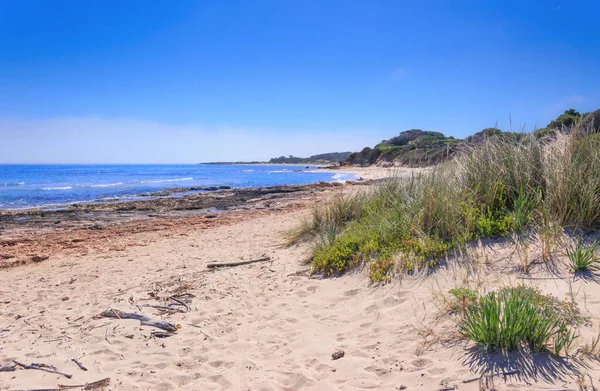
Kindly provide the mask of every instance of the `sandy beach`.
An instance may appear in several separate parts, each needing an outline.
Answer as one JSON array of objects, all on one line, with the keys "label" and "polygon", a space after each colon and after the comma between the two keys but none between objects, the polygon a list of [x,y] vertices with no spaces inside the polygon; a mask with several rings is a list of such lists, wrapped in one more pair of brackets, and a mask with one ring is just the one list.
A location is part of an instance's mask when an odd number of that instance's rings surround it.
[{"label": "sandy beach", "polygon": [[[597,335],[600,291],[594,281],[570,278],[566,270],[551,271],[534,267],[530,279],[524,279],[514,270],[518,259],[511,247],[503,242],[484,243],[472,250],[479,263],[471,269],[449,262],[435,273],[394,279],[389,285],[371,285],[362,270],[337,278],[326,279],[308,275],[309,244],[287,246],[287,233],[309,216],[312,207],[345,190],[358,188],[356,184],[311,186],[295,192],[263,194],[256,199],[232,204],[230,209],[217,213],[203,209],[136,211],[87,211],[60,229],[49,223],[57,216],[36,216],[38,220],[20,227],[3,222],[1,254],[9,261],[15,257],[24,264],[0,269],[0,366],[10,366],[13,360],[26,364],[37,363],[55,367],[61,374],[18,368],[0,374],[0,389],[58,389],[59,385],[80,385],[97,381],[99,390],[358,390],[363,389],[402,390],[481,389],[477,376],[484,371],[519,371],[508,376],[494,376],[495,390],[578,389],[578,374],[584,373],[587,384],[600,373],[597,361],[526,358],[518,355],[490,358],[459,337],[455,323],[444,312],[444,294],[459,281],[473,287],[485,285],[491,288],[517,282],[536,285],[558,297],[586,301],[582,312],[589,320],[577,343],[589,342]],[[178,331],[165,337],[161,329],[141,324],[139,320],[97,316],[107,310],[139,313],[171,323]],[[391,173],[386,169],[360,169],[357,174],[365,179],[380,178]],[[232,267],[208,268],[209,264],[264,259],[270,260]],[[334,360],[331,355],[341,350],[344,356]],[[88,369],[83,371],[74,360]]]}]

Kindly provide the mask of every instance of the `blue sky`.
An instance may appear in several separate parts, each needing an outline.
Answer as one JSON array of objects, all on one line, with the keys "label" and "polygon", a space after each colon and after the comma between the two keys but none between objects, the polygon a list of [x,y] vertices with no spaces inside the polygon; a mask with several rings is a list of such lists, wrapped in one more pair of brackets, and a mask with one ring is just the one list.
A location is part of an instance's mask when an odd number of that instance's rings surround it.
[{"label": "blue sky", "polygon": [[505,129],[541,127],[571,106],[583,112],[600,108],[600,29],[597,24],[600,2],[596,0],[463,1],[459,0],[347,0],[97,1],[54,1],[1,0],[0,5],[0,134],[3,145],[0,162],[61,163],[190,163],[210,160],[263,159],[282,154],[306,155],[337,150],[357,150],[411,128],[439,131],[459,138],[496,124]]}]

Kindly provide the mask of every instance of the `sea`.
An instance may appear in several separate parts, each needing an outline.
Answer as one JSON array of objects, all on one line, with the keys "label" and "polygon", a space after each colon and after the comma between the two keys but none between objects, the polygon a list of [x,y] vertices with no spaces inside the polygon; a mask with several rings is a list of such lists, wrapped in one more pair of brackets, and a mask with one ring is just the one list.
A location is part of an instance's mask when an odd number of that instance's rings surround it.
[{"label": "sea", "polygon": [[[226,186],[234,188],[250,188],[283,185],[292,185],[351,180],[355,177],[350,174],[320,171],[314,166],[240,165],[199,164],[197,165],[0,165],[0,209],[17,209],[38,208],[59,209],[73,203],[88,203],[111,202],[147,198],[144,194],[175,188]],[[178,193],[171,196],[181,196],[187,193]]]}]

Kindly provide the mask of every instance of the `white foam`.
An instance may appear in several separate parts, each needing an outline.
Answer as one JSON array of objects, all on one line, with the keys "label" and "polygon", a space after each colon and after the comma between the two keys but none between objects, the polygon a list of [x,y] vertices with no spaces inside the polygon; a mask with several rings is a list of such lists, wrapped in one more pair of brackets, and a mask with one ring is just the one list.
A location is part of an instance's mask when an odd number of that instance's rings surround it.
[{"label": "white foam", "polygon": [[42,188],[42,190],[70,190],[74,188],[71,186],[63,186],[61,187],[52,187]]},{"label": "white foam", "polygon": [[286,173],[291,171],[289,170],[285,170],[286,169],[282,170],[276,170],[268,171],[268,173]]},{"label": "white foam", "polygon": [[100,184],[90,185],[90,187],[95,188],[100,188],[111,187],[118,186],[123,184],[123,182],[117,182],[119,183],[104,184]]},{"label": "white foam", "polygon": [[144,183],[157,183],[170,182],[189,181],[193,180],[195,178],[189,177],[187,178],[168,179],[161,180],[157,180],[143,181],[140,182]]},{"label": "white foam", "polygon": [[245,172],[252,172],[256,171],[251,169],[249,170],[242,170]]}]

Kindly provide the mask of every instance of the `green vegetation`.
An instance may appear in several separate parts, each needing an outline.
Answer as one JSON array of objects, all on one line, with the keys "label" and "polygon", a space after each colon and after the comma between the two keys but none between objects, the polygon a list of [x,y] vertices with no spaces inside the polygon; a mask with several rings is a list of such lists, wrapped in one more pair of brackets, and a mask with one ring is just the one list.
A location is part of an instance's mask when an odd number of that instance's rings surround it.
[{"label": "green vegetation", "polygon": [[567,354],[570,347],[576,337],[575,333],[569,326],[578,314],[578,308],[573,304],[564,304],[550,295],[545,295],[533,288],[521,286],[507,288],[479,297],[475,304],[467,308],[459,322],[460,330],[462,335],[488,350],[512,351],[519,349],[524,345],[528,346],[534,353],[541,353],[547,350],[552,346],[552,351],[555,355],[559,355],[563,352]]},{"label": "green vegetation", "polygon": [[[427,131],[416,129],[407,130],[388,140],[384,140],[373,148],[367,147],[361,151],[350,154],[346,161],[347,164],[356,165],[394,164],[412,167],[419,167],[435,165],[445,161],[464,150],[491,139],[502,139],[507,142],[520,142],[530,136],[523,132],[506,132],[494,127],[484,129],[468,137],[464,140],[458,140],[452,137],[447,137],[443,133]],[[580,133],[590,134],[600,132],[600,109],[594,112],[581,114],[576,109],[568,109],[544,128],[538,129],[531,133],[537,139],[553,139],[560,133],[570,134],[573,129],[577,129]]]},{"label": "green vegetation", "polygon": [[350,164],[369,165],[379,161],[390,162],[398,162],[408,166],[424,166],[436,164],[453,155],[460,141],[452,137],[447,137],[441,133],[412,129],[401,133],[399,135],[388,140],[384,140],[372,149],[368,147],[364,148],[361,152],[351,154],[346,162]]},{"label": "green vegetation", "polygon": [[599,245],[597,241],[593,241],[590,245],[586,246],[583,238],[579,238],[576,245],[568,247],[566,251],[569,261],[571,269],[575,272],[581,272],[590,271],[597,268],[600,260],[596,255]]},{"label": "green vegetation", "polygon": [[275,164],[322,164],[337,163],[345,161],[350,156],[351,152],[334,152],[330,153],[327,153],[316,155],[311,156],[307,158],[296,157],[291,155],[287,157],[283,156],[276,158],[271,158],[268,163]]},{"label": "green vegetation", "polygon": [[524,136],[520,141],[502,137],[491,137],[465,150],[453,160],[437,166],[427,173],[417,174],[408,179],[392,179],[369,191],[338,198],[326,206],[315,210],[311,219],[300,228],[296,238],[312,238],[316,242],[313,258],[313,271],[329,275],[342,273],[357,265],[366,264],[371,278],[376,281],[388,281],[397,271],[411,272],[435,267],[454,249],[481,238],[506,237],[525,229],[533,229],[541,239],[543,260],[547,260],[555,254],[557,238],[562,234],[562,227],[581,228],[597,228],[600,224],[600,138],[584,137],[574,134],[568,135],[560,134],[550,145],[531,135]]},{"label": "green vegetation", "polygon": [[582,119],[585,114],[583,115],[577,111],[573,109],[568,109],[555,120],[551,121],[547,128],[553,129],[557,129],[572,128]]}]

